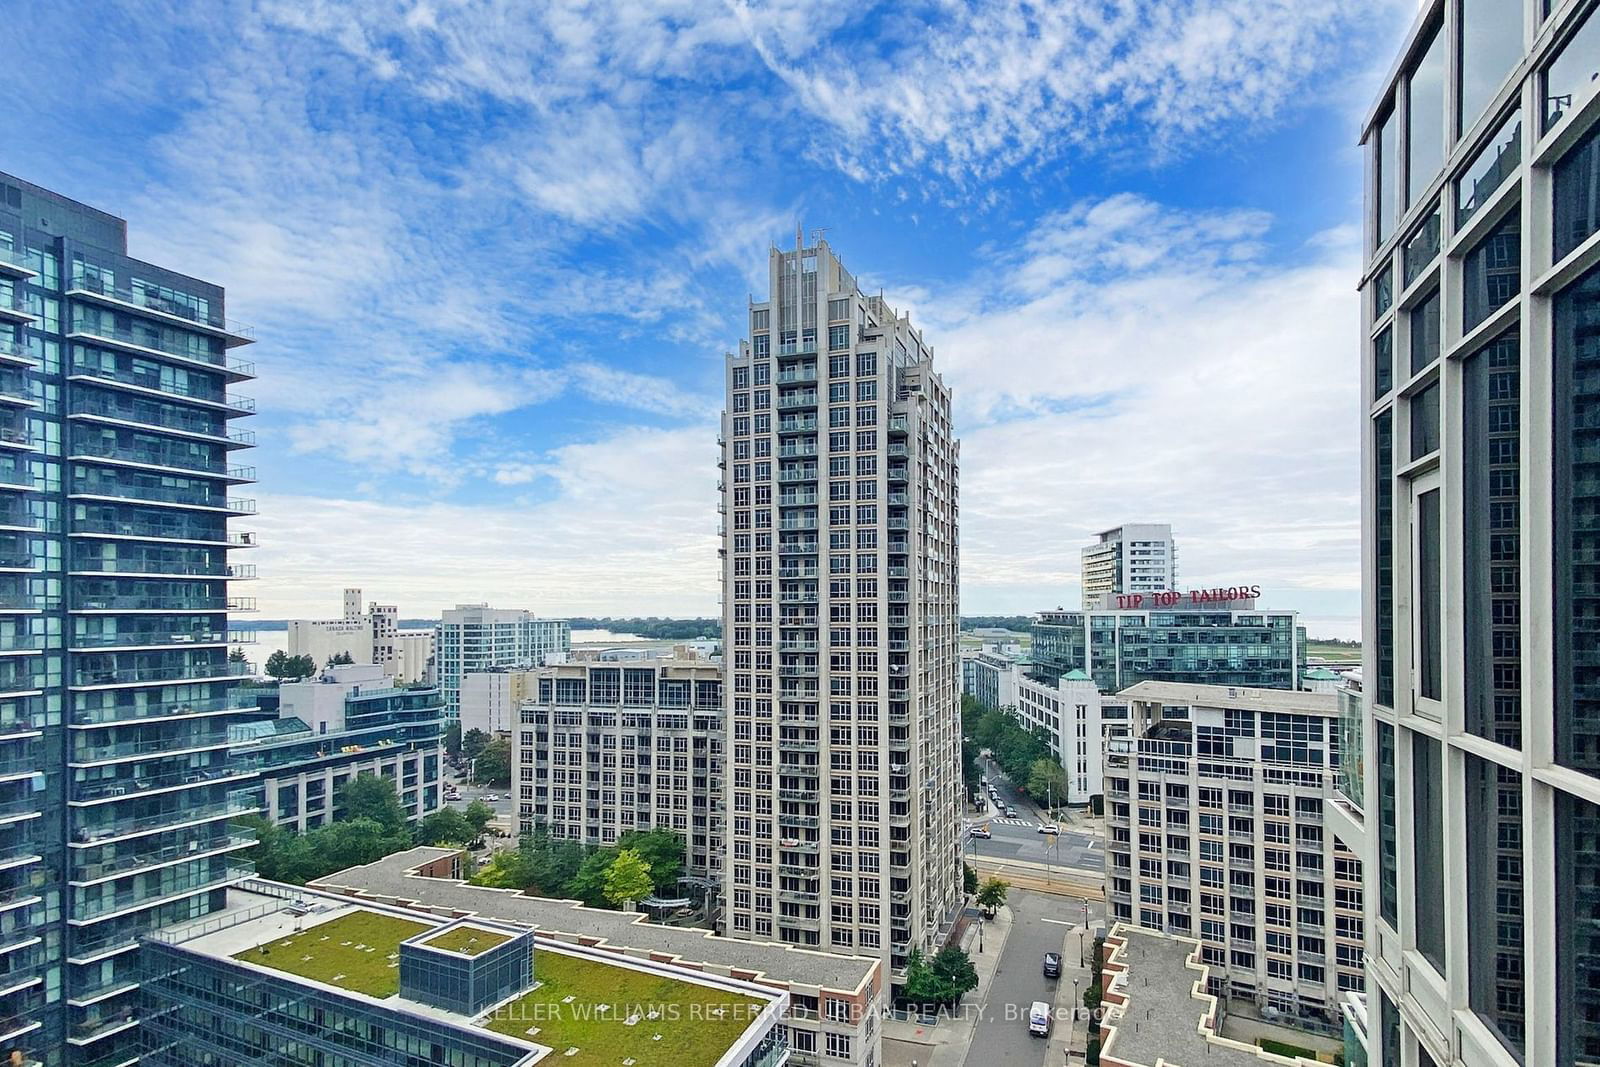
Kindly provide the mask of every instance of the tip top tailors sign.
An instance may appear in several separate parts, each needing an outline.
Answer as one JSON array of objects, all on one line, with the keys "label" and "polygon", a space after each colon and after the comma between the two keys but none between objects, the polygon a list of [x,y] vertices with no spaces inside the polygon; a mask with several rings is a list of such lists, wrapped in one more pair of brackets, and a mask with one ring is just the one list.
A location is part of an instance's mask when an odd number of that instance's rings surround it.
[{"label": "tip top tailors sign", "polygon": [[1257,599],[1262,594],[1259,585],[1250,585],[1182,591],[1169,591],[1114,595],[1117,609],[1164,608],[1218,604],[1236,601]]}]

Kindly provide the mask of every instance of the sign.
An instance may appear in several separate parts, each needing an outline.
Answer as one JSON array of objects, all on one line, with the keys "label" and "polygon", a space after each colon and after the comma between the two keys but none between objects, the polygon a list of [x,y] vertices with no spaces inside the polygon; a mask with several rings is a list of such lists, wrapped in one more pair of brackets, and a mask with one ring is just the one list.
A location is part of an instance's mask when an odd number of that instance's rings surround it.
[{"label": "sign", "polygon": [[1144,594],[1116,594],[1117,609],[1137,610],[1145,606],[1160,608],[1201,605],[1259,598],[1261,594],[1260,585],[1251,585],[1206,589],[1196,589],[1185,592],[1167,591]]}]

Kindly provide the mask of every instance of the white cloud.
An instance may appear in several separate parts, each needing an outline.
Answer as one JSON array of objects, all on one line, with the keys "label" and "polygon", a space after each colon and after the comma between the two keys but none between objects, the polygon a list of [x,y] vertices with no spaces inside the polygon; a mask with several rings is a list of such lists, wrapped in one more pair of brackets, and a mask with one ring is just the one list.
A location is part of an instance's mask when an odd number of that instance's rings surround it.
[{"label": "white cloud", "polygon": [[498,504],[468,507],[442,503],[336,499],[289,495],[262,495],[257,523],[263,546],[256,555],[266,581],[249,592],[259,596],[262,617],[323,617],[344,585],[360,585],[378,599],[399,604],[403,616],[428,616],[457,603],[484,601],[507,607],[524,606],[552,614],[715,614],[718,584],[714,428],[700,426],[672,431],[629,429],[603,439],[559,447],[526,470],[507,468],[509,484],[549,474],[558,491],[546,500],[520,501],[508,495]]}]

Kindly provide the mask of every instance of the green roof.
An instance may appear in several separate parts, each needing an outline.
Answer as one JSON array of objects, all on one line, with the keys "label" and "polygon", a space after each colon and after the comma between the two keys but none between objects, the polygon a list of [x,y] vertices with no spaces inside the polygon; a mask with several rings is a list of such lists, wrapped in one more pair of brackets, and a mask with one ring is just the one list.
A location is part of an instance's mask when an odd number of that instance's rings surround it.
[{"label": "green roof", "polygon": [[1078,669],[1074,669],[1065,673],[1061,676],[1063,680],[1074,681],[1089,681],[1090,679],[1086,673]]},{"label": "green roof", "polygon": [[1328,669],[1319,667],[1308,670],[1303,674],[1305,678],[1311,680],[1338,680],[1341,676]]},{"label": "green roof", "polygon": [[310,927],[301,932],[233,954],[234,958],[382,999],[399,992],[398,950],[400,941],[430,929],[427,924],[378,913],[362,910]]}]

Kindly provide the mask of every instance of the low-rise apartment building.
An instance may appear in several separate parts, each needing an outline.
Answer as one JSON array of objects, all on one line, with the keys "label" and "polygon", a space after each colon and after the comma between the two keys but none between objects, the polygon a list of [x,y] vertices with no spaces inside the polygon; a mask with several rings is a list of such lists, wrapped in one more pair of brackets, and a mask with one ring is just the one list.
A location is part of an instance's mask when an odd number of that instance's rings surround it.
[{"label": "low-rise apartment building", "polygon": [[1108,914],[1111,919],[1179,936],[1199,938],[1211,992],[1328,1029],[1336,1028],[1343,991],[1363,989],[1362,871],[1358,853],[1331,831],[1327,811],[1340,769],[1340,698],[1325,694],[1145,681],[1117,695],[1129,708],[1133,734],[1108,740],[1105,761]]},{"label": "low-rise apartment building", "polygon": [[703,661],[654,660],[631,664],[587,662],[558,665],[530,672],[530,697],[522,702],[513,758],[520,828],[524,833],[543,823],[553,836],[593,844],[611,844],[627,831],[669,828],[685,840],[685,875],[698,881],[717,877],[723,821],[720,806],[724,744],[721,666]]},{"label": "low-rise apartment building", "polygon": [[788,1067],[878,1067],[883,1061],[879,1013],[887,1006],[884,967],[880,958],[822,952],[769,941],[722,937],[703,930],[652,923],[642,915],[586,907],[573,902],[469,885],[462,881],[463,857],[458,849],[421,847],[331,875],[313,884],[315,888],[377,903],[413,907],[458,918],[478,918],[535,929],[538,944],[575,945],[610,953],[622,959],[644,959],[761,985],[789,996],[784,1018],[789,1050]]},{"label": "low-rise apartment building", "polygon": [[397,686],[381,666],[360,664],[327,669],[311,680],[251,690],[261,711],[271,715],[230,729],[230,754],[240,766],[260,772],[259,782],[252,782],[264,817],[301,832],[331,823],[339,816],[338,793],[345,783],[363,773],[390,778],[409,817],[418,820],[442,807],[443,703],[438,688]]}]

